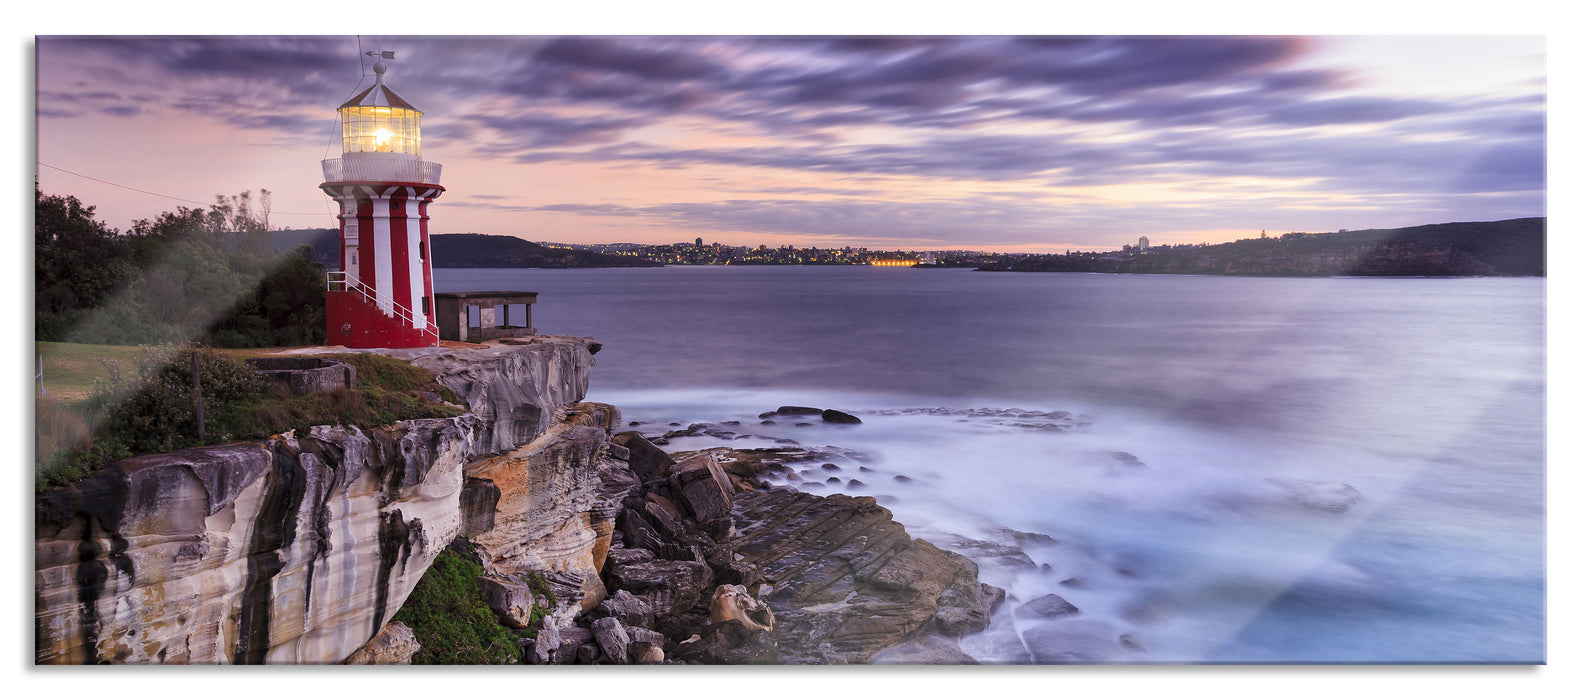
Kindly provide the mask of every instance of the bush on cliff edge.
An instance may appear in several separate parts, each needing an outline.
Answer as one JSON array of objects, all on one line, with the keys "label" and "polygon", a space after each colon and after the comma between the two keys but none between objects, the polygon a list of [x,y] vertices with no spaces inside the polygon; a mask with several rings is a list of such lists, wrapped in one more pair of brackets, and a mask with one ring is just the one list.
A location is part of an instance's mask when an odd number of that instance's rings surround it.
[{"label": "bush on cliff edge", "polygon": [[[298,396],[264,379],[241,359],[209,348],[162,346],[143,349],[131,371],[123,374],[118,363],[109,379],[94,382],[92,393],[79,407],[40,402],[37,408],[35,466],[36,490],[77,482],[107,463],[139,453],[166,452],[192,446],[264,438],[292,429],[304,436],[312,425],[354,425],[365,430],[409,419],[454,417],[466,413],[460,398],[438,382],[433,372],[387,356],[365,352],[325,356],[357,366],[357,386]],[[192,371],[196,357],[204,404],[205,437],[199,440]]]}]

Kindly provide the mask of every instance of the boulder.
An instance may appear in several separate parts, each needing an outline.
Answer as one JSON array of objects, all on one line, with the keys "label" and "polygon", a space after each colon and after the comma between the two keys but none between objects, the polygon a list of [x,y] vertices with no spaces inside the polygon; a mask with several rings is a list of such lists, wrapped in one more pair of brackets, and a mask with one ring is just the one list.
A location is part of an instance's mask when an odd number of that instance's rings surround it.
[{"label": "boulder", "polygon": [[409,665],[413,656],[420,650],[420,645],[411,629],[401,622],[391,621],[372,639],[346,659],[343,663],[347,665]]},{"label": "boulder", "polygon": [[714,585],[714,574],[707,564],[696,561],[651,560],[642,562],[610,565],[607,577],[608,585],[613,588],[627,590],[647,604],[654,614],[656,630],[679,632],[702,620],[694,611]]},{"label": "boulder", "polygon": [[721,468],[711,453],[700,453],[672,467],[670,481],[671,491],[685,504],[687,509],[704,530],[718,537],[728,537],[732,525],[730,518],[732,503],[731,494],[734,489],[730,479]]},{"label": "boulder", "polygon": [[561,665],[567,665],[576,663],[578,649],[583,645],[592,642],[594,638],[592,631],[584,628],[574,627],[561,627],[556,630],[560,642],[552,654],[551,663]]},{"label": "boulder", "polygon": [[642,512],[648,522],[666,539],[674,540],[685,531],[682,522],[682,517],[673,503],[658,494],[648,493]]},{"label": "boulder", "polygon": [[1058,595],[1054,594],[1048,594],[1032,600],[1017,607],[1014,614],[1019,617],[1034,617],[1051,618],[1077,614],[1079,609]]},{"label": "boulder", "polygon": [[656,557],[652,551],[640,548],[612,547],[609,551],[606,558],[606,566],[651,561]]},{"label": "boulder", "polygon": [[590,615],[596,617],[613,617],[630,627],[652,628],[654,621],[654,615],[647,603],[626,590],[618,590],[600,603]]},{"label": "boulder", "polygon": [[635,642],[629,646],[632,663],[645,665],[662,663],[665,658],[661,644],[657,645],[650,642]]},{"label": "boulder", "polygon": [[653,630],[638,626],[627,625],[625,628],[627,635],[633,644],[645,642],[659,646],[663,646],[665,642],[665,638],[663,634]]},{"label": "boulder", "polygon": [[1120,641],[1121,634],[1109,625],[1095,620],[1075,619],[1062,619],[1035,625],[1024,632],[1023,639],[1035,664],[1102,664],[1122,662],[1139,658],[1136,652],[1126,648]]},{"label": "boulder", "polygon": [[827,409],[821,412],[821,417],[824,422],[842,424],[859,424],[863,422],[857,417],[847,413],[832,409]]},{"label": "boulder", "polygon": [[601,618],[594,621],[591,628],[595,641],[599,647],[608,663],[624,665],[629,663],[627,646],[632,642],[623,624],[615,618]]},{"label": "boulder", "polygon": [[546,665],[554,663],[560,644],[559,629],[553,626],[546,626],[538,631],[528,652],[528,663],[536,665]]},{"label": "boulder", "polygon": [[1361,500],[1362,494],[1355,488],[1345,483],[1271,478],[1269,481],[1285,489],[1292,500],[1299,505],[1315,510],[1333,513],[1344,512]]},{"label": "boulder", "polygon": [[525,577],[510,575],[485,575],[478,578],[478,582],[489,607],[513,629],[526,629],[531,623],[533,609],[535,605],[535,595]]},{"label": "boulder", "polygon": [[997,587],[973,581],[959,579],[939,597],[937,610],[934,617],[935,630],[944,636],[955,638],[984,630],[988,625],[993,614],[1005,600],[1006,592]]},{"label": "boulder", "polygon": [[718,586],[712,596],[710,604],[710,623],[718,623],[727,620],[737,620],[750,631],[765,632],[772,630],[774,625],[774,616],[772,611],[760,601],[749,594],[744,586],[728,584]]},{"label": "boulder", "polygon": [[823,412],[822,409],[802,406],[779,406],[773,414],[785,416],[812,415],[819,415]]},{"label": "boulder", "polygon": [[675,463],[668,453],[656,446],[636,432],[629,431],[614,435],[610,440],[612,444],[625,448],[628,452],[627,462],[640,479],[646,480],[665,475],[670,465]]}]

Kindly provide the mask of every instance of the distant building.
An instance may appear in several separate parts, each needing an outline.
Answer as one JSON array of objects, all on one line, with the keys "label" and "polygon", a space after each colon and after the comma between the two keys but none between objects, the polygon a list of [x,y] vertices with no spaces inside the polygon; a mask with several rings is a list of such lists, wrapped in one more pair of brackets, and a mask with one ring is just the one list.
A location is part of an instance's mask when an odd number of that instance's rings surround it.
[{"label": "distant building", "polygon": [[1150,244],[1149,239],[1145,236],[1139,237],[1138,247],[1139,251],[1144,251],[1148,250]]},{"label": "distant building", "polygon": [[695,239],[695,246],[699,247],[703,246],[703,240],[700,236]]}]

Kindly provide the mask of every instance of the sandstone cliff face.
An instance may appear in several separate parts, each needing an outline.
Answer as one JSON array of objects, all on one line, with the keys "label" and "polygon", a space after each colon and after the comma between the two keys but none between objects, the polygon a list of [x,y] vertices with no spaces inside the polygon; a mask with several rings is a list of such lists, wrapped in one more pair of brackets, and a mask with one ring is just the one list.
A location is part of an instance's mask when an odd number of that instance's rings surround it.
[{"label": "sandstone cliff face", "polygon": [[[535,497],[548,498],[555,506],[524,525],[507,518],[492,524],[535,536],[549,551],[586,538],[591,529],[549,520],[586,520],[591,497],[581,496],[573,474],[521,477],[527,495],[469,476],[467,464],[533,441],[555,422],[556,411],[584,396],[592,361],[588,339],[541,337],[534,344],[465,351],[384,351],[437,371],[444,383],[473,403],[474,413],[456,418],[406,421],[383,429],[319,426],[307,436],[280,435],[267,441],[206,447],[121,460],[80,483],[43,493],[36,501],[35,661],[41,663],[339,663],[381,630],[440,550],[468,525],[479,530],[498,510],[484,507],[490,495],[533,509]],[[539,447],[534,453],[561,456],[537,462],[579,469],[604,445],[594,434],[561,436],[575,447]],[[604,433],[585,420],[560,431]],[[464,518],[463,491],[475,500]],[[546,488],[569,492],[552,498]]]},{"label": "sandstone cliff face", "polygon": [[442,347],[379,351],[434,372],[441,382],[465,400],[471,413],[485,419],[480,441],[486,453],[503,453],[525,444],[547,431],[555,421],[555,409],[580,401],[586,395],[596,344],[592,339],[560,336],[534,336],[524,345],[490,345],[459,350]]},{"label": "sandstone cliff face", "polygon": [[467,532],[494,587],[509,596],[531,595],[521,577],[529,572],[551,572],[573,594],[557,596],[558,607],[550,617],[562,623],[602,602],[606,592],[599,576],[603,551],[608,551],[613,528],[598,509],[599,465],[606,457],[611,427],[620,424],[619,410],[604,404],[580,403],[559,411],[559,419],[544,434],[509,454],[484,459],[466,467],[467,478],[491,484],[498,494],[487,531]]}]

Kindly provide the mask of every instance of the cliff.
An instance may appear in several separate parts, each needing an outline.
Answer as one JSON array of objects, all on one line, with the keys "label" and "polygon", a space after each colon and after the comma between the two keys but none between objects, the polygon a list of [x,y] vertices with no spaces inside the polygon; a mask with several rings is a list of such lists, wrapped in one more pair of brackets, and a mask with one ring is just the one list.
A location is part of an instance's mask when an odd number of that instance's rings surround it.
[{"label": "cliff", "polygon": [[197,448],[118,461],[74,485],[52,489],[35,499],[35,661],[41,663],[338,663],[382,630],[439,551],[463,531],[465,467],[483,458],[513,450],[547,433],[556,412],[586,394],[594,344],[590,339],[545,336],[527,345],[460,351],[388,351],[435,370],[441,380],[474,406],[474,413],[456,418],[411,420],[380,428],[314,426],[310,435],[278,435],[266,441]]},{"label": "cliff", "polygon": [[[622,417],[614,406],[583,402],[597,344],[586,338],[537,336],[529,344],[377,351],[428,369],[470,406],[466,416],[402,421],[386,427],[314,426],[310,433],[122,459],[78,483],[49,490],[36,498],[36,663],[255,664],[403,663],[417,649],[423,629],[390,622],[442,551],[449,549],[481,567],[477,589],[517,642],[502,659],[541,663],[865,663],[884,650],[911,643],[932,649],[922,662],[971,663],[953,639],[983,629],[1004,592],[979,583],[971,560],[912,537],[872,498],[804,494],[759,480],[766,463],[746,453],[718,450],[671,457],[636,433],[616,433]],[[779,457],[791,461],[821,459],[809,453]]]}]

